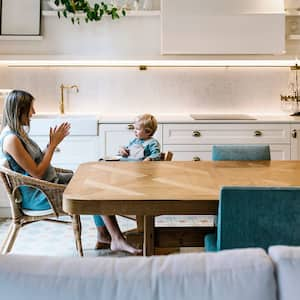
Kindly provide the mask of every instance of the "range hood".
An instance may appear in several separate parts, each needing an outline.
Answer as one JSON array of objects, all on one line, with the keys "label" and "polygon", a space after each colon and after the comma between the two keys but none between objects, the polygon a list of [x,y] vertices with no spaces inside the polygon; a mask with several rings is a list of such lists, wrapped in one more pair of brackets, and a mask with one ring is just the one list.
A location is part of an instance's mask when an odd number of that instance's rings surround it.
[{"label": "range hood", "polygon": [[162,54],[282,54],[285,49],[285,25],[284,0],[175,0],[161,0],[161,50]]}]

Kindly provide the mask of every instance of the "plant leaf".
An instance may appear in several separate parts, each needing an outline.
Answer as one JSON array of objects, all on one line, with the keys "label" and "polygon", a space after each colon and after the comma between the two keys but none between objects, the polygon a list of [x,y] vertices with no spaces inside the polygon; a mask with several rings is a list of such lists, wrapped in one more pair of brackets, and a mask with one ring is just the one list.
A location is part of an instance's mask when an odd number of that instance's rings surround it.
[{"label": "plant leaf", "polygon": [[[62,15],[66,18],[69,17],[73,25],[76,21],[79,25],[80,20],[75,14],[80,12],[84,14],[85,22],[87,23],[90,21],[100,21],[103,15],[108,15],[114,20],[120,18],[119,12],[122,16],[126,16],[126,10],[123,8],[119,8],[115,5],[109,1],[108,3],[103,1],[94,3],[94,5],[90,5],[90,0],[54,0],[55,5],[60,6],[58,5],[63,5],[63,10],[57,12],[57,13],[59,19]],[[72,15],[67,14],[71,13]]]}]

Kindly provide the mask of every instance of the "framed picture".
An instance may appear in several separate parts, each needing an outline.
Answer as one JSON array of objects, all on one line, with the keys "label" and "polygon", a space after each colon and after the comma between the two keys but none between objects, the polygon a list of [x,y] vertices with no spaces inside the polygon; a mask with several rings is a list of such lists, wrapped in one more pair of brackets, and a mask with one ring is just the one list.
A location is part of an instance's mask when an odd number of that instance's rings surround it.
[{"label": "framed picture", "polygon": [[1,0],[1,35],[40,35],[41,15],[41,0]]}]

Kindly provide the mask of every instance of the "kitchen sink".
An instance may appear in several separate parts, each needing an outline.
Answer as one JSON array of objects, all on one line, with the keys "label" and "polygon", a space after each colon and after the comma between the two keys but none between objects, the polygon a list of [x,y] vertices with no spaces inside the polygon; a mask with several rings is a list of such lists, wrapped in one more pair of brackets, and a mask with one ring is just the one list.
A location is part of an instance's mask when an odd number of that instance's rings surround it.
[{"label": "kitchen sink", "polygon": [[34,116],[31,120],[30,129],[30,135],[44,135],[49,132],[49,128],[54,126],[59,125],[63,122],[68,122],[71,124],[70,135],[97,135],[98,129],[97,130],[98,125],[98,121],[99,117],[96,115],[91,115],[69,114],[39,114]]},{"label": "kitchen sink", "polygon": [[55,114],[48,113],[50,114],[44,113],[46,114],[42,113],[43,114],[38,114],[33,116],[33,119],[62,119],[60,120],[69,119],[98,119],[98,117],[97,115],[89,114],[57,114],[53,113]]},{"label": "kitchen sink", "polygon": [[190,116],[195,120],[257,120],[253,116],[245,114],[191,114]]}]

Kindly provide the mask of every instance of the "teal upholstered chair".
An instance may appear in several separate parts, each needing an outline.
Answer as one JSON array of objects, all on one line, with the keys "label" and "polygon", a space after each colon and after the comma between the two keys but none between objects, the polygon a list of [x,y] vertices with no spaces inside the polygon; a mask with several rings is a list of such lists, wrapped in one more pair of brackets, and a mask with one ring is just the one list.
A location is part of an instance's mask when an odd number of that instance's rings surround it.
[{"label": "teal upholstered chair", "polygon": [[216,161],[233,160],[270,160],[270,149],[269,145],[214,145],[212,149],[212,160]]},{"label": "teal upholstered chair", "polygon": [[283,245],[300,246],[300,187],[222,187],[220,194],[220,198],[218,211],[217,230],[217,234],[210,234],[205,236],[205,251],[217,251],[227,249],[253,247],[260,247],[266,249],[271,245]]}]

